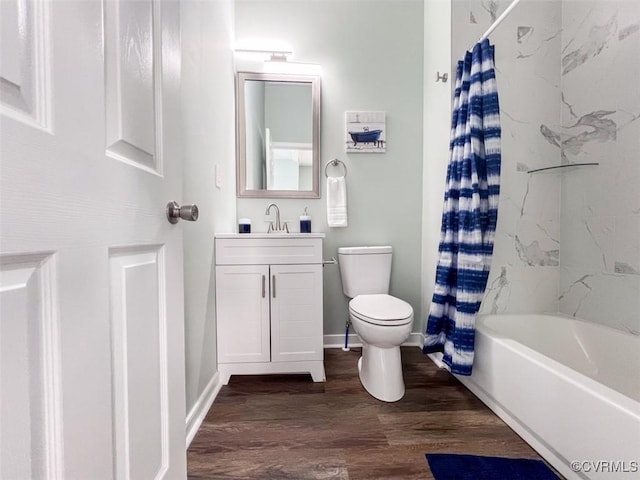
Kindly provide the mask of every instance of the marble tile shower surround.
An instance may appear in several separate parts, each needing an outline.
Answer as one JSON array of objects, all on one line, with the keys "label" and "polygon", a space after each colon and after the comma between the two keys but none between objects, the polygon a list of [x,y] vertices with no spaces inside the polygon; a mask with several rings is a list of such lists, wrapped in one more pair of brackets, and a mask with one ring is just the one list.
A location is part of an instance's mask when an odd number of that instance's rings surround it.
[{"label": "marble tile shower surround", "polygon": [[[481,311],[489,313],[561,312],[640,334],[640,152],[640,19],[640,3],[633,0],[523,0],[490,38],[496,47],[497,80],[500,93],[503,153],[500,209],[492,269]],[[453,2],[453,57],[460,57],[509,4],[511,0],[465,0]],[[528,170],[566,163],[599,162],[599,167],[570,168],[549,173],[527,174]]]},{"label": "marble tile shower surround", "polygon": [[[539,133],[539,125],[544,124],[555,130],[560,129],[560,73],[558,64],[561,48],[561,11],[559,2],[551,1],[533,3],[525,0],[516,7],[502,24],[490,37],[496,48],[496,66],[501,109],[502,145],[501,198],[491,274],[481,312],[511,313],[557,311],[560,273],[560,175],[528,175],[526,170],[557,164],[560,160],[558,148],[550,143]],[[453,57],[458,58],[469,48],[510,3],[508,0],[492,1],[467,0],[452,2],[453,26]]]},{"label": "marble tile shower surround", "polygon": [[599,162],[600,166],[566,173],[562,176],[560,308],[562,313],[588,319],[640,335],[640,82],[640,1],[606,1],[564,2],[561,68],[562,107],[560,130],[550,129],[564,163]]}]

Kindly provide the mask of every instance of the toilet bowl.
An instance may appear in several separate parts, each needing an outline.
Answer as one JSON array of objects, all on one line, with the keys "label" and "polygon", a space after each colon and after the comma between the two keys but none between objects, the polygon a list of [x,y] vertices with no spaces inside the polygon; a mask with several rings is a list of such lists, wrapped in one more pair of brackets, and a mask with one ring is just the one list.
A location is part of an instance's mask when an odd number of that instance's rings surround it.
[{"label": "toilet bowl", "polygon": [[400,346],[411,334],[413,319],[413,310],[410,304],[389,294],[392,260],[392,246],[365,246],[363,247],[342,247],[337,250],[344,295],[351,299],[349,303],[349,316],[355,331],[363,342],[362,355],[358,362],[359,377],[363,386],[374,397],[385,402],[393,402],[401,399],[405,392],[401,361]]},{"label": "toilet bowl", "polygon": [[410,335],[413,322],[413,308],[406,302],[387,294],[367,294],[355,296],[349,303],[349,313],[351,322],[362,343],[362,355],[358,362],[359,377],[363,386],[373,397],[386,402],[394,402],[400,400],[403,396],[405,391],[401,361],[400,346]]}]

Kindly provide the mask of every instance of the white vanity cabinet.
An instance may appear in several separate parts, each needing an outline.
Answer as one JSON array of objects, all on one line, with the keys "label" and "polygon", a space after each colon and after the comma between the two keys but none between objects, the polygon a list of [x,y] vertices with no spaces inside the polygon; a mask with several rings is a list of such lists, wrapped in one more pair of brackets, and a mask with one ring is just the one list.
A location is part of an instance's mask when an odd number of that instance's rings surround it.
[{"label": "white vanity cabinet", "polygon": [[215,236],[217,337],[218,366],[222,382],[227,384],[231,375],[238,374],[290,373],[310,373],[314,381],[324,381],[323,348],[322,234],[289,234],[285,235],[263,234],[230,234]]}]

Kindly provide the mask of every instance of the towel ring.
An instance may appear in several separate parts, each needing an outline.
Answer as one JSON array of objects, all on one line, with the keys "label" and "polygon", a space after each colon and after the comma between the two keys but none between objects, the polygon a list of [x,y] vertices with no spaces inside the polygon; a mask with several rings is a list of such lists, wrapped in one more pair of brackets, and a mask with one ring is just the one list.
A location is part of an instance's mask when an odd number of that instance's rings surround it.
[{"label": "towel ring", "polygon": [[340,160],[336,158],[333,159],[326,163],[325,170],[325,177],[329,177],[327,170],[329,166],[335,166],[342,165],[342,166],[344,170],[344,175],[346,178],[347,174],[347,168],[345,164]]}]

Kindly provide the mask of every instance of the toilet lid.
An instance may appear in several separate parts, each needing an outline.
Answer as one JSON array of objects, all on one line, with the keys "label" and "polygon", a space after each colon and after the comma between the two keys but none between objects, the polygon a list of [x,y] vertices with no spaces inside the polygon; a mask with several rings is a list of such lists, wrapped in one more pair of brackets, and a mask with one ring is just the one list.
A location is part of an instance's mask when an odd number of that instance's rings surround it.
[{"label": "toilet lid", "polygon": [[374,295],[359,295],[350,301],[349,306],[352,313],[363,320],[371,323],[383,325],[387,324],[396,323],[404,324],[411,320],[413,315],[413,310],[410,304],[398,298],[385,294],[376,294]]}]

